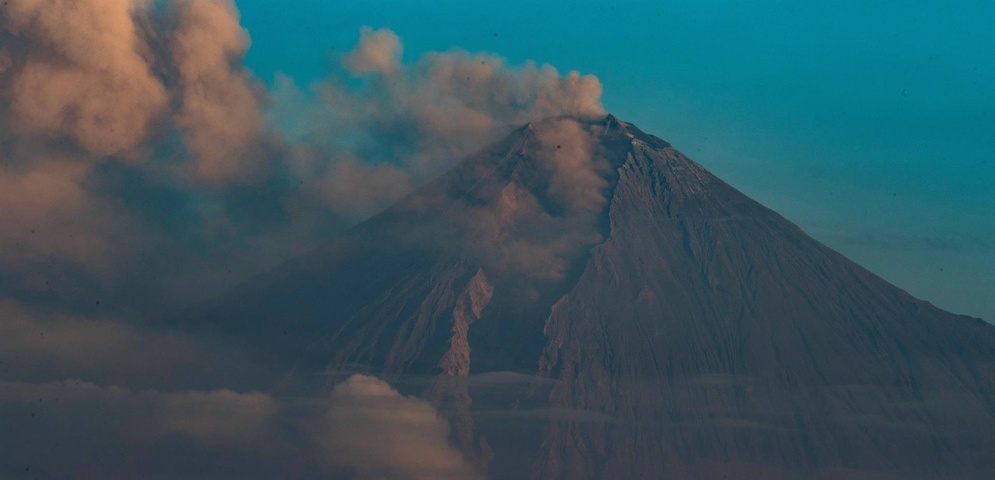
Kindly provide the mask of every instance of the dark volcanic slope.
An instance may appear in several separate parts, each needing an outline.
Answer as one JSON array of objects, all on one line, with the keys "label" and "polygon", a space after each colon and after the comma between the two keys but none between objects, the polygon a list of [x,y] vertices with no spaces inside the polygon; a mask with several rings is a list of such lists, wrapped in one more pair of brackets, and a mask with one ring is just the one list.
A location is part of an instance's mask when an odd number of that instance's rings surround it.
[{"label": "dark volcanic slope", "polygon": [[[915,299],[814,240],[785,219],[739,193],[664,142],[610,116],[598,122],[556,118],[525,127],[314,254],[292,262],[195,314],[196,321],[241,341],[248,338],[275,359],[293,358],[298,369],[363,370],[396,379],[408,374],[440,376],[423,394],[449,408],[456,443],[483,466],[493,454],[489,472],[496,478],[517,478],[525,471],[540,479],[627,478],[995,478],[995,328],[977,319],[953,315]],[[551,379],[509,401],[491,402],[464,382],[443,381],[489,371],[513,371]],[[526,412],[537,427],[515,430],[481,410],[498,404],[542,407]]]}]

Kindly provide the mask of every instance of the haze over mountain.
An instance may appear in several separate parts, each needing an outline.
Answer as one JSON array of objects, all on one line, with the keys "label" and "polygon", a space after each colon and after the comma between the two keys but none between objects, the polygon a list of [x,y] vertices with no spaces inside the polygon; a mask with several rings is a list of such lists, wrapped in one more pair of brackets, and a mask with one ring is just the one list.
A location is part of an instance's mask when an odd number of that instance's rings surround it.
[{"label": "haze over mountain", "polygon": [[[744,196],[660,139],[610,115],[606,117],[556,117],[525,125],[384,211],[324,245],[181,317],[191,328],[249,349],[261,363],[289,372],[278,384],[283,391],[335,392],[368,376],[344,378],[355,373],[379,377],[434,404],[452,426],[448,437],[479,474],[494,478],[577,479],[624,478],[856,478],[993,478],[995,464],[995,328],[978,319],[951,314],[916,299],[816,241],[781,216]],[[459,478],[468,471],[461,467],[436,477]]]}]

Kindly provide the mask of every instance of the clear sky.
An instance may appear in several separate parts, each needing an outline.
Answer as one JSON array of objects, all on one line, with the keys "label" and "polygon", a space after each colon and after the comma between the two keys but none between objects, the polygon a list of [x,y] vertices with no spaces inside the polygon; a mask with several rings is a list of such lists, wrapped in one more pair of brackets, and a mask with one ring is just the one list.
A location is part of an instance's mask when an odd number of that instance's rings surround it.
[{"label": "clear sky", "polygon": [[405,59],[415,59],[426,51],[490,51],[518,65],[528,59],[598,76],[605,87],[605,109],[668,141],[736,187],[794,221],[812,235],[913,294],[952,311],[995,320],[995,3],[984,1],[940,2],[898,1],[848,2],[724,1],[665,2],[519,1],[486,2],[448,1],[423,2],[320,0],[237,0],[243,23],[253,38],[246,64],[269,83],[279,71],[304,84],[322,77],[336,57],[356,44],[361,26],[392,29],[404,41]]}]

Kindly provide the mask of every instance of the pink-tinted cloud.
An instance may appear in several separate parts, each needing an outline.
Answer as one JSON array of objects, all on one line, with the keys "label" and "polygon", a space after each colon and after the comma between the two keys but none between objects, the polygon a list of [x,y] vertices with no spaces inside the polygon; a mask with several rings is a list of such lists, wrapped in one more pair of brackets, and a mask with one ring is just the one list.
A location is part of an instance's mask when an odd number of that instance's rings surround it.
[{"label": "pink-tinted cloud", "polygon": [[[392,31],[364,28],[358,45],[343,57],[348,80],[333,75],[303,91],[294,86],[291,79],[281,78],[276,95],[278,117],[298,136],[307,140],[303,148],[317,153],[297,157],[297,168],[304,164],[308,173],[320,177],[355,174],[357,169],[349,165],[357,159],[377,165],[367,176],[371,183],[353,183],[355,192],[372,187],[379,193],[372,199],[357,196],[358,202],[345,201],[340,195],[329,195],[330,188],[321,189],[323,200],[331,198],[340,205],[357,204],[365,211],[382,208],[408,193],[409,189],[450,168],[459,160],[529,121],[559,115],[594,117],[604,114],[600,101],[602,86],[596,77],[572,72],[562,75],[555,67],[529,62],[521,66],[510,66],[502,57],[458,51],[428,53],[409,65],[401,61],[402,43]],[[342,182],[334,179],[321,181],[327,186],[338,185]],[[315,168],[315,156],[327,163],[324,167]],[[312,121],[301,123],[301,114]],[[344,168],[334,167],[339,162],[347,164]]]},{"label": "pink-tinted cloud", "polygon": [[373,377],[355,375],[333,388],[324,429],[317,433],[317,443],[324,447],[324,458],[332,468],[356,472],[358,479],[365,480],[388,478],[400,480],[471,480],[483,478],[449,441],[449,425],[428,402],[417,398],[402,396],[387,383]]},{"label": "pink-tinted cloud", "polygon": [[5,170],[0,167],[0,264],[30,276],[31,264],[47,262],[74,262],[102,275],[109,273],[121,258],[114,255],[133,246],[132,242],[137,241],[135,220],[111,201],[95,197],[84,189],[82,184],[89,170],[88,166],[71,158],[61,157],[33,158],[33,163],[23,168]]},{"label": "pink-tinted cloud", "polygon": [[254,149],[263,138],[266,126],[260,109],[258,87],[241,62],[249,44],[248,34],[239,23],[239,16],[234,4],[229,0],[188,0],[177,3],[177,30],[172,33],[171,56],[179,75],[176,87],[180,92],[181,106],[176,115],[176,122],[183,132],[183,139],[195,156],[197,177],[211,183],[225,182],[245,178],[254,166],[250,162],[259,160]]},{"label": "pink-tinted cloud", "polygon": [[[135,281],[147,282],[162,299],[131,305],[132,309],[153,308],[205,298],[259,270],[319,244],[328,233],[374,214],[515,127],[537,118],[555,115],[593,116],[602,113],[600,83],[595,77],[534,64],[510,65],[498,56],[460,51],[429,53],[411,62],[403,62],[401,41],[392,31],[363,29],[358,42],[326,80],[302,91],[286,80],[269,92],[242,63],[250,41],[231,0],[187,0],[172,2],[96,0],[26,0],[9,3],[0,19],[0,138],[0,281],[37,293],[51,271],[73,272],[73,291],[134,298]],[[552,260],[539,252],[549,246],[520,242],[507,248],[523,252],[508,256],[537,264]],[[571,186],[579,172],[576,165],[557,170],[559,192],[579,198]]]},{"label": "pink-tinted cloud", "polygon": [[403,49],[400,39],[396,34],[389,30],[384,29],[375,31],[368,27],[363,27],[360,33],[360,40],[354,50],[343,59],[343,65],[354,75],[363,75],[372,73],[387,74],[393,73],[398,69]]},{"label": "pink-tinted cloud", "polygon": [[63,137],[71,139],[95,156],[113,155],[137,146],[148,136],[154,120],[168,106],[167,90],[153,73],[147,60],[149,50],[137,29],[134,17],[145,6],[145,2],[117,0],[20,0],[6,4],[2,28],[15,37],[9,50],[3,54],[6,74],[11,76],[8,91],[3,95],[10,103],[17,131],[57,139]]},{"label": "pink-tinted cloud", "polygon": [[[227,389],[248,376],[261,383],[268,379],[242,351],[230,351],[209,335],[191,336],[140,322],[196,299],[205,298],[263,268],[320,243],[331,231],[373,214],[513,128],[541,117],[601,115],[601,84],[595,77],[534,64],[510,65],[498,56],[455,51],[428,54],[405,64],[402,41],[392,31],[363,29],[357,45],[324,81],[302,90],[289,81],[269,92],[242,63],[250,41],[232,0],[11,0],[0,15],[0,414],[32,428],[19,414],[36,408],[36,398],[60,397],[67,402],[45,411],[58,420],[45,427],[51,436],[102,430],[105,442],[86,452],[125,451],[139,459],[153,458],[155,445],[192,441],[201,452],[233,445],[263,457],[276,447],[264,441],[297,429],[271,430],[284,405],[270,396]],[[382,380],[353,376],[324,400],[313,441],[292,454],[325,469],[348,469],[369,478],[480,478],[449,440],[449,426],[427,402],[401,395]],[[544,238],[518,238],[503,229],[526,216],[533,222],[556,224],[522,186],[512,186],[488,210],[451,212],[467,220],[480,213],[481,254],[529,272],[561,272],[560,244]],[[582,213],[599,206],[587,195],[599,188],[582,134],[566,130],[550,141],[569,146],[567,151],[551,153],[545,166],[555,198]],[[111,305],[104,296],[119,300],[118,314],[96,314]],[[61,472],[83,474],[69,455]],[[109,469],[126,479],[147,472]],[[314,463],[304,451],[320,453],[322,460]],[[188,383],[216,385],[191,391]],[[99,464],[91,476],[106,477]]]}]

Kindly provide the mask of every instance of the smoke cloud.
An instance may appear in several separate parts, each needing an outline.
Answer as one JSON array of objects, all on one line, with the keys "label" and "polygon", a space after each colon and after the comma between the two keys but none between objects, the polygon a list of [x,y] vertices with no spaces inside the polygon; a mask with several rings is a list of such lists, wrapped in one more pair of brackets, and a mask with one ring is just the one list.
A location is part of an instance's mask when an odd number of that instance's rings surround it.
[{"label": "smoke cloud", "polygon": [[[17,296],[34,295],[57,278],[73,278],[66,304],[101,297],[133,313],[196,301],[312,247],[333,232],[376,213],[477,150],[528,121],[555,115],[593,116],[602,114],[600,82],[595,77],[530,63],[514,67],[498,56],[457,51],[427,53],[412,63],[404,63],[402,41],[390,30],[361,29],[358,43],[322,81],[303,87],[282,76],[269,91],[241,62],[251,43],[231,0],[157,2],[101,0],[27,0],[9,3],[0,13],[0,127],[0,274],[0,287],[11,285]],[[567,166],[557,187],[566,196],[573,170]],[[134,280],[153,281],[152,293],[135,293]]]},{"label": "smoke cloud", "polygon": [[[89,473],[73,469],[91,458],[103,465],[123,465],[122,470],[88,472],[96,476],[134,478],[161,471],[161,478],[194,478],[150,451],[168,444],[162,455],[196,452],[206,472],[214,454],[264,435],[283,439],[277,444],[225,457],[247,467],[272,460],[274,471],[323,477],[328,468],[349,469],[370,478],[475,478],[479,475],[448,442],[448,427],[429,404],[402,396],[384,382],[354,376],[321,402],[323,432],[314,437],[321,460],[311,459],[294,440],[270,430],[286,406],[270,394],[242,394],[234,391],[272,381],[271,373],[245,353],[206,335],[190,336],[153,323],[165,312],[198,302],[321,243],[328,236],[374,214],[514,128],[540,118],[561,115],[588,117],[603,114],[599,79],[530,62],[514,66],[496,55],[453,50],[405,60],[402,40],[391,30],[361,29],[356,47],[339,58],[324,80],[305,86],[283,76],[268,87],[242,63],[251,42],[232,0],[16,0],[0,6],[0,412],[24,434],[0,434],[0,449],[18,458],[41,458],[22,438],[56,438],[66,433],[52,424],[38,429],[21,415],[37,409],[29,399],[59,397],[77,406],[49,412],[73,430],[104,432],[93,448],[66,453],[58,470],[64,476]],[[550,194],[575,219],[599,208],[598,181],[588,173],[598,160],[567,125],[542,142],[549,154]],[[493,227],[491,259],[505,257],[539,271],[560,272],[559,248],[545,239],[530,239],[502,248],[494,239],[515,237],[502,228],[537,202],[509,191],[502,206],[486,214]],[[117,406],[118,420],[136,428],[121,430],[102,406]],[[125,458],[149,459],[143,471]],[[150,435],[133,446],[140,429]],[[87,423],[109,421],[106,428]]]},{"label": "smoke cloud", "polygon": [[602,158],[595,156],[592,135],[578,122],[571,119],[566,119],[554,122],[548,122],[539,133],[541,159],[550,173],[549,194],[570,213],[597,212],[603,208],[606,200],[604,193],[608,183],[604,176],[609,168],[608,162]]},{"label": "smoke cloud", "polygon": [[[126,238],[114,238],[113,232],[126,232],[133,227],[131,219],[109,202],[92,197],[81,184],[88,172],[87,167],[71,158],[36,158],[30,167],[6,170],[0,174],[0,265],[29,274],[32,265],[42,263],[74,261],[96,272],[102,272],[113,265],[112,250],[115,243],[120,247],[129,243]],[[37,279],[24,278],[29,283],[37,283]]]},{"label": "smoke cloud", "polygon": [[[350,215],[349,205],[364,213],[385,207],[418,185],[452,167],[454,163],[529,121],[559,115],[588,117],[604,115],[600,100],[602,86],[596,77],[572,72],[562,76],[553,66],[528,63],[520,67],[509,66],[501,57],[457,51],[427,54],[413,64],[401,63],[402,46],[397,36],[388,30],[364,29],[359,45],[341,59],[345,70],[303,90],[284,77],[276,90],[277,104],[300,106],[276,110],[279,123],[293,126],[294,135],[306,139],[295,166],[300,176],[321,178],[311,193],[339,214]],[[342,202],[364,178],[381,187],[376,197],[360,197],[361,202]],[[357,158],[377,168],[356,169],[354,165]],[[300,123],[301,112],[313,122]]]},{"label": "smoke cloud", "polygon": [[264,142],[265,124],[260,108],[259,98],[262,94],[249,73],[240,63],[249,45],[248,33],[240,26],[237,11],[232,3],[223,1],[187,0],[178,3],[176,16],[177,28],[173,34],[171,56],[178,75],[176,87],[181,91],[181,108],[175,115],[177,125],[184,133],[184,141],[197,160],[195,171],[197,177],[209,182],[224,182],[245,177],[252,161],[259,161],[253,148]]},{"label": "smoke cloud", "polygon": [[[452,175],[453,183],[420,194],[404,207],[414,210],[410,214],[428,220],[417,241],[463,253],[490,273],[513,276],[515,282],[559,280],[583,253],[603,239],[601,216],[607,201],[606,194],[612,167],[595,142],[595,138],[605,126],[599,122],[584,121],[568,117],[556,117],[530,124],[521,134],[521,140],[509,156],[505,150],[497,152],[498,158],[485,157],[483,162],[467,167],[476,170],[465,172],[461,170]],[[465,177],[473,178],[472,182],[463,181]]]},{"label": "smoke cloud", "polygon": [[384,74],[390,74],[398,70],[403,49],[400,38],[390,30],[384,29],[375,31],[368,27],[362,27],[359,43],[355,49],[344,58],[343,64],[353,76],[359,76],[373,73]]},{"label": "smoke cloud", "polygon": [[25,0],[6,3],[2,21],[9,50],[0,56],[7,57],[3,97],[10,102],[15,133],[36,134],[52,140],[66,138],[80,145],[86,152],[96,156],[114,155],[137,146],[149,135],[153,122],[167,106],[169,99],[166,89],[153,73],[146,59],[147,47],[140,36],[135,19],[141,7],[137,1],[91,0],[82,2],[67,0]]}]

